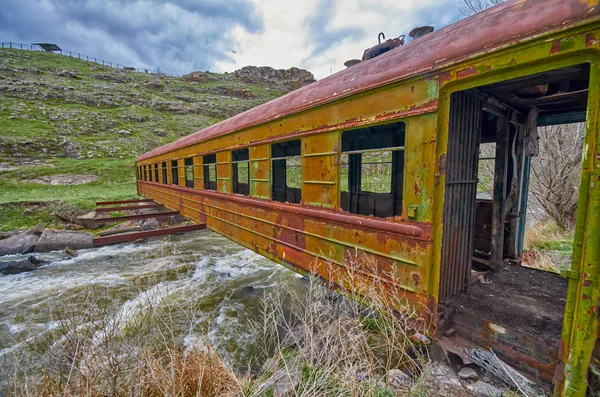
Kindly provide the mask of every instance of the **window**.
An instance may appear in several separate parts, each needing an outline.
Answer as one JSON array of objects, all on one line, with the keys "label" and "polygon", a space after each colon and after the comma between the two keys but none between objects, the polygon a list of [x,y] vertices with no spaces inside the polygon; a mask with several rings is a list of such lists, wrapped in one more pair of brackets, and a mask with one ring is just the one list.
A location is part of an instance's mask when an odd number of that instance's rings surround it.
[{"label": "window", "polygon": [[154,182],[159,182],[159,172],[158,163],[155,163],[154,166]]},{"label": "window", "polygon": [[249,195],[249,149],[242,149],[240,150],[236,150],[232,152],[233,183],[233,193],[241,194],[245,195]]},{"label": "window", "polygon": [[171,160],[171,168],[172,168],[171,172],[171,176],[172,180],[171,179],[171,184],[176,185],[178,185],[178,164],[177,160],[173,160],[172,162]]},{"label": "window", "polygon": [[341,184],[341,206],[343,210],[353,213],[381,217],[389,217],[401,214],[402,208],[405,131],[405,123],[395,123],[349,131],[342,133],[342,151],[340,172]]},{"label": "window", "polygon": [[162,162],[162,183],[166,184],[168,183],[167,172],[167,164],[166,162]]},{"label": "window", "polygon": [[216,158],[216,154],[207,155],[203,156],[204,172],[204,189],[209,190],[217,190],[217,181]]},{"label": "window", "polygon": [[144,170],[144,180],[147,181],[148,181],[148,170],[147,165],[145,165],[143,166]]},{"label": "window", "polygon": [[301,140],[295,140],[272,145],[272,200],[281,202],[296,203],[301,203],[302,168],[301,155]]},{"label": "window", "polygon": [[187,158],[184,160],[185,170],[185,186],[189,188],[193,188],[194,186],[194,175],[193,158]]}]

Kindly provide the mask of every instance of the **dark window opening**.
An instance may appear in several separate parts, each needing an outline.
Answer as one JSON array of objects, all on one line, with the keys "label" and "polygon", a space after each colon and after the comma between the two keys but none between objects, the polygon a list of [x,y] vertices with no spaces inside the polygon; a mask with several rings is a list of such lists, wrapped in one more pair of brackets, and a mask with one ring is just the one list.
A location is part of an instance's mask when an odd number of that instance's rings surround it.
[{"label": "dark window opening", "polygon": [[171,183],[174,185],[178,185],[178,164],[177,160],[172,160],[174,161],[171,161],[172,170],[171,175],[172,179]]},{"label": "dark window opening", "polygon": [[233,193],[241,194],[245,195],[249,195],[249,149],[242,149],[240,150],[236,150],[232,152],[233,181]]},{"label": "dark window opening", "polygon": [[217,191],[217,181],[216,158],[216,154],[212,154],[210,155],[205,155],[203,158],[204,185],[204,189],[208,190],[212,190]]},{"label": "dark window opening", "polygon": [[342,133],[342,151],[340,172],[341,184],[341,205],[342,209],[351,213],[381,217],[390,217],[402,214],[404,163],[405,123],[394,123],[385,125],[363,128]]},{"label": "dark window opening", "polygon": [[162,173],[163,183],[166,184],[168,183],[167,179],[167,164],[168,163],[164,162],[162,164]]},{"label": "dark window opening", "polygon": [[148,169],[146,164],[144,167],[143,165],[144,171],[144,180],[147,181],[148,181]]},{"label": "dark window opening", "polygon": [[154,166],[154,182],[159,182],[159,170],[158,163],[155,163]]},{"label": "dark window opening", "polygon": [[301,203],[302,168],[301,153],[301,140],[295,140],[272,145],[272,200],[281,202],[296,203]]},{"label": "dark window opening", "polygon": [[193,188],[194,186],[194,173],[193,162],[193,158],[187,158],[184,160],[185,170],[185,186],[189,188]]}]

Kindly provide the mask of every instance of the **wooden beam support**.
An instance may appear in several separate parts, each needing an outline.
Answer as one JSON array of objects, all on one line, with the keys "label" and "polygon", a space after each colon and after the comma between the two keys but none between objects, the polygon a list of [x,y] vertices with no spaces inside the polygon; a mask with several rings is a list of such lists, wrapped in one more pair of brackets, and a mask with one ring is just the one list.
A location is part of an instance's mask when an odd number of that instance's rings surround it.
[{"label": "wooden beam support", "polygon": [[169,228],[146,231],[125,233],[101,237],[94,238],[93,242],[95,246],[100,246],[136,240],[142,238],[154,237],[187,232],[206,229],[206,224],[195,224],[193,225],[189,225]]},{"label": "wooden beam support", "polygon": [[509,125],[507,117],[498,117],[496,129],[496,152],[493,191],[492,228],[491,255],[490,264],[494,269],[499,269],[503,261],[504,243],[504,209],[506,194],[506,184],[507,178],[509,146]]}]

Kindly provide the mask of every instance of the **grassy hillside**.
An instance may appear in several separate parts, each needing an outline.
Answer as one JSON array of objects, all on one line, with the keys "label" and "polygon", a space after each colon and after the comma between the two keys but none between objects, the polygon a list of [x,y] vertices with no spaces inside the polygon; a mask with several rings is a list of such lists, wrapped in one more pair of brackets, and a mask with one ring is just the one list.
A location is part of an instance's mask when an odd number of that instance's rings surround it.
[{"label": "grassy hillside", "polygon": [[[259,84],[241,80],[234,75],[197,72],[179,78],[120,70],[52,53],[2,49],[0,53],[0,231],[37,223],[54,224],[54,220],[47,217],[53,211],[44,206],[44,214],[37,214],[39,204],[32,208],[27,202],[57,202],[61,205],[68,204],[76,211],[89,208],[95,199],[120,199],[136,195],[133,162],[136,156],[279,96],[291,89],[283,82],[269,79]],[[81,185],[42,185],[31,182],[38,177],[58,174],[95,175],[99,180]]]}]

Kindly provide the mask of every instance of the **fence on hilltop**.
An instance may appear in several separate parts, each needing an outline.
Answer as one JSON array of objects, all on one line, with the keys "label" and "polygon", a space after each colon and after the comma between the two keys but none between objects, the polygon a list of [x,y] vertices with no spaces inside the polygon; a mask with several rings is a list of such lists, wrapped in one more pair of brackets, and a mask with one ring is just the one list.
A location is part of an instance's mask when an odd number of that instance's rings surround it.
[{"label": "fence on hilltop", "polygon": [[171,73],[166,73],[159,70],[156,70],[144,68],[137,68],[114,62],[101,59],[76,52],[67,50],[49,51],[44,50],[40,45],[34,44],[26,44],[11,42],[0,42],[1,48],[7,48],[34,51],[51,52],[65,56],[96,63],[101,65],[119,69],[123,69],[143,73],[160,74],[175,77],[181,76],[180,75]]}]

